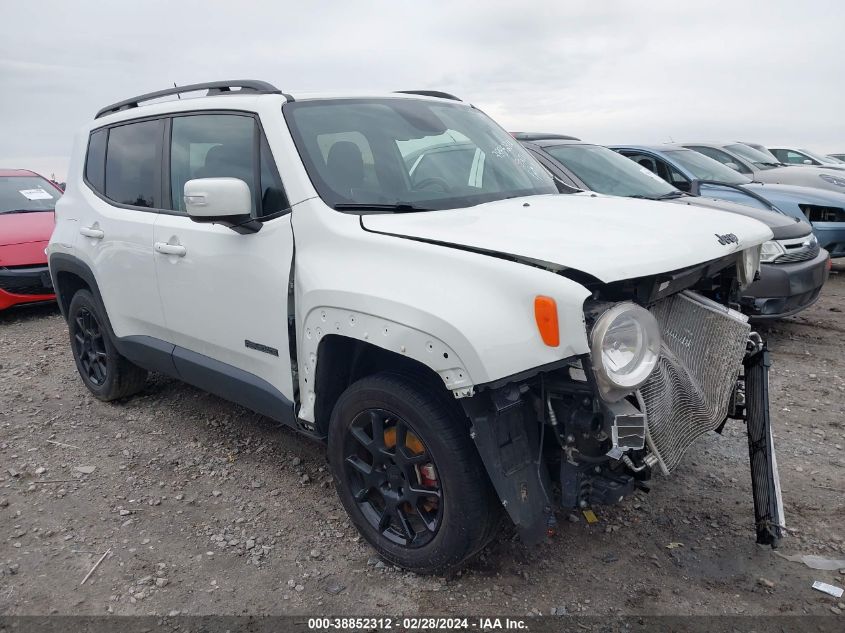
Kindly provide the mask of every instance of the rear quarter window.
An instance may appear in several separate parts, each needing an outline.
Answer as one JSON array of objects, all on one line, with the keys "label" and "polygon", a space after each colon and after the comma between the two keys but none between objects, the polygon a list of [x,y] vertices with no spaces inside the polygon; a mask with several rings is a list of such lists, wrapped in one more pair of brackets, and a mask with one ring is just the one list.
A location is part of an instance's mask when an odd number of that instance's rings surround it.
[{"label": "rear quarter window", "polygon": [[95,132],[90,135],[86,158],[85,171],[85,178],[91,187],[97,191],[104,194],[105,186],[105,157],[107,137],[108,133],[106,129],[102,129]]}]

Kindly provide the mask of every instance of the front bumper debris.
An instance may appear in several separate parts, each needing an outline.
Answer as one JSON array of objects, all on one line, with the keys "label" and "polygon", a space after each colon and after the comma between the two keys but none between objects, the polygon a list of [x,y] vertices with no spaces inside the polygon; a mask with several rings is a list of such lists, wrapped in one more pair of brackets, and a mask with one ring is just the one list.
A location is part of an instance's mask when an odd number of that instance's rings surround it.
[{"label": "front bumper debris", "polygon": [[638,489],[648,491],[647,482],[657,468],[667,475],[697,439],[708,432],[720,430],[729,417],[747,421],[748,428],[758,541],[774,545],[781,535],[783,514],[768,411],[768,355],[758,334],[752,333],[747,316],[686,290],[655,303],[651,309],[661,327],[663,338],[662,356],[650,379],[633,396],[611,404],[600,398],[589,355],[573,357],[533,374],[487,387],[482,385],[474,396],[459,400],[472,425],[470,433],[497,494],[524,541],[536,542],[555,528],[554,507],[587,510],[592,506],[618,503]]},{"label": "front bumper debris", "polygon": [[783,535],[785,524],[780,482],[769,413],[769,400],[768,375],[770,364],[769,351],[758,335],[752,334],[749,343],[749,352],[744,361],[744,405],[742,412],[747,425],[752,488],[754,502],[757,543],[776,547]]}]

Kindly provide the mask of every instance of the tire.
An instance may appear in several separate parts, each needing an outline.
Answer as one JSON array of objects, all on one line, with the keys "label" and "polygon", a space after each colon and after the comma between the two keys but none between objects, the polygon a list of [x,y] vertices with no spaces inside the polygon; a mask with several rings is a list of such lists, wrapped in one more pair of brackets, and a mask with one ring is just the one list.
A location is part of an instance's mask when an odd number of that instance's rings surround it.
[{"label": "tire", "polygon": [[418,573],[445,573],[458,569],[488,543],[499,523],[500,505],[470,436],[467,421],[438,385],[428,385],[427,381],[392,373],[381,373],[361,379],[348,387],[338,400],[331,416],[328,440],[328,457],[338,495],[352,521],[362,535],[388,562]]},{"label": "tire", "polygon": [[103,401],[110,401],[130,396],[140,391],[145,383],[147,371],[133,364],[118,352],[111,339],[105,326],[105,318],[89,290],[79,290],[72,297],[68,312],[68,322],[70,342],[75,364],[84,384],[95,397]]}]

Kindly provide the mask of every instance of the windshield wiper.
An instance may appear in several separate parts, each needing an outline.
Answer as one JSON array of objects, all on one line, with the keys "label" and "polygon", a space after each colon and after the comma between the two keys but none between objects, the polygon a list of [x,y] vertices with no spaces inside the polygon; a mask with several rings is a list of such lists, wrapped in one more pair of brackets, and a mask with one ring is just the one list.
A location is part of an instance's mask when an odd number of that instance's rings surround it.
[{"label": "windshield wiper", "polygon": [[8,210],[0,210],[0,214],[25,213],[44,212],[53,211],[53,209],[10,209]]},{"label": "windshield wiper", "polygon": [[339,203],[334,205],[334,210],[345,211],[353,211],[357,210],[364,211],[381,211],[398,213],[431,211],[435,209],[420,207],[406,203],[398,203],[394,204],[384,203]]},{"label": "windshield wiper", "polygon": [[665,194],[661,195],[656,198],[657,200],[661,200],[674,199],[682,197],[688,195],[681,191],[672,191]]}]

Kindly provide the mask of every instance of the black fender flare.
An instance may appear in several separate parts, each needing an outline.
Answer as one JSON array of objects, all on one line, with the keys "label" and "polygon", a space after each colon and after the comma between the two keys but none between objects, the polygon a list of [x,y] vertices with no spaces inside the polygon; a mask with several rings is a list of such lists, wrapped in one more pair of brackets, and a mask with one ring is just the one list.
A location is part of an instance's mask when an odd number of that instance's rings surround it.
[{"label": "black fender flare", "polygon": [[62,286],[60,273],[70,273],[83,280],[92,293],[106,321],[106,325],[113,341],[115,338],[95,275],[89,266],[74,256],[64,253],[54,253],[49,256],[48,264],[53,285],[56,293],[61,314],[67,321],[66,305],[70,304],[70,297],[66,296],[67,288]]},{"label": "black fender flare", "polygon": [[173,363],[172,354],[174,345],[145,336],[131,336],[124,338],[117,337],[114,331],[94,273],[88,265],[74,256],[63,253],[53,253],[49,259],[49,268],[62,315],[67,320],[66,307],[70,305],[71,297],[67,295],[68,289],[62,286],[61,273],[70,273],[82,280],[90,290],[105,323],[106,332],[112,343],[123,356],[142,367],[180,378]]}]

